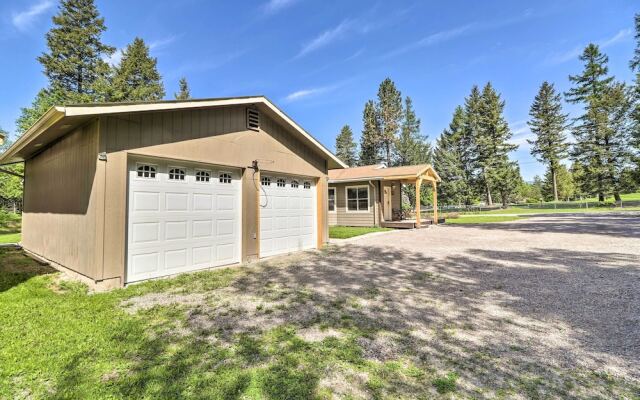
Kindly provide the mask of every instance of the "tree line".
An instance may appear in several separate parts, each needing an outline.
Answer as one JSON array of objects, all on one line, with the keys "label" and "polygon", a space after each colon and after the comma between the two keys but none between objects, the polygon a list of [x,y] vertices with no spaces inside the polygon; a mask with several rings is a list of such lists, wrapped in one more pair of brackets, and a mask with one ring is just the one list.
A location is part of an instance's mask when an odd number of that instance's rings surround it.
[{"label": "tree line", "polygon": [[[559,93],[552,82],[543,81],[531,105],[528,122],[533,138],[529,141],[532,156],[547,167],[544,177],[535,177],[534,183],[525,183],[521,178],[519,164],[508,157],[518,146],[510,142],[512,133],[503,115],[505,103],[489,81],[482,89],[474,85],[462,105],[455,108],[450,124],[441,134],[432,150],[426,136],[420,134],[420,121],[415,115],[410,98],[406,97],[403,105],[400,93],[389,78],[379,86],[377,101],[370,100],[365,105],[363,113],[363,128],[358,152],[351,128],[345,124],[336,140],[336,154],[350,166],[375,164],[384,161],[390,166],[432,162],[442,179],[439,189],[439,196],[444,204],[471,204],[482,201],[491,206],[497,198],[505,206],[511,201],[557,200],[596,195],[602,203],[609,195],[620,201],[620,193],[636,191],[640,183],[640,13],[634,17],[636,47],[629,65],[635,76],[632,83],[621,82],[609,74],[607,57],[596,44],[588,44],[578,59],[584,64],[581,72],[568,76],[572,87],[564,93]],[[563,111],[563,101],[581,106],[579,114],[573,118]]]},{"label": "tree line", "polygon": [[[136,37],[122,51],[120,61],[112,65],[106,61],[116,53],[116,48],[103,42],[102,37],[107,28],[93,0],[61,0],[57,14],[52,17],[53,26],[45,35],[47,50],[36,59],[42,65],[44,74],[48,79],[48,85],[40,90],[30,106],[21,109],[21,113],[16,122],[16,132],[18,136],[22,135],[50,108],[55,105],[75,104],[101,102],[117,102],[162,100],[165,96],[164,84],[157,68],[157,59],[150,55],[150,48],[142,38]],[[0,198],[17,201],[22,198],[22,183],[20,178],[0,173]],[[174,94],[175,99],[184,100],[191,98],[187,80],[183,77],[179,82],[179,92]],[[6,168],[21,174],[23,170],[22,163]],[[3,152],[12,143],[8,140],[0,149]]]}]

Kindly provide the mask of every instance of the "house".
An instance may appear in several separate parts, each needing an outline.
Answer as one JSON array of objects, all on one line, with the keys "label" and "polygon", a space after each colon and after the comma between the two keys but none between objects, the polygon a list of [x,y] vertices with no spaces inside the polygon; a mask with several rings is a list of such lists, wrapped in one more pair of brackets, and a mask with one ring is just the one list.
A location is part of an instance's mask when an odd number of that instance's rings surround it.
[{"label": "house", "polygon": [[321,247],[328,240],[327,197],[327,170],[346,167],[341,161],[264,96],[198,100],[74,105],[52,108],[0,157],[0,165],[25,161],[25,173],[22,247],[29,252],[50,261],[55,266],[75,273],[100,288],[118,287],[132,282],[210,267],[240,263],[278,254]]},{"label": "house", "polygon": [[[411,228],[424,226],[425,221],[420,210],[420,192],[423,184],[431,184],[433,192],[433,216],[430,222],[438,223],[437,206],[437,183],[442,181],[432,166],[427,164],[395,167],[387,167],[383,164],[329,170],[328,201],[328,213],[329,225],[394,227],[399,228]],[[415,185],[416,200],[414,220],[405,220],[402,211],[402,199],[401,188],[403,184]]]}]

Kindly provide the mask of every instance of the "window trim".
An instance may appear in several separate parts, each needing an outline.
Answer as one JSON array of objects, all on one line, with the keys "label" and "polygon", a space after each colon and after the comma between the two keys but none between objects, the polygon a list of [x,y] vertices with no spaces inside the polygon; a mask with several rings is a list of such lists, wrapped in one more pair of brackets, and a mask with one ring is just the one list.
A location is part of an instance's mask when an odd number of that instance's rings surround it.
[{"label": "window trim", "polygon": [[[160,170],[159,165],[157,164],[145,162],[136,162],[135,177],[135,179],[147,181],[155,181],[159,180]],[[155,175],[152,179],[151,177],[138,176],[138,168],[141,166],[149,166],[155,168]]]},{"label": "window trim", "polygon": [[[233,184],[234,179],[235,180],[232,172],[223,170],[219,170],[217,176],[217,184],[228,185]],[[221,175],[224,174],[228,175],[230,182],[221,182]]]},{"label": "window trim", "polygon": [[[212,183],[212,171],[207,169],[197,168],[194,171],[194,182],[198,184],[203,184],[208,185]],[[200,172],[204,172],[209,174],[209,181],[199,181],[198,178],[198,173]]]},{"label": "window trim", "polygon": [[[336,187],[328,187],[328,191],[327,193],[328,197],[327,198],[328,212],[331,213],[337,213],[337,191]],[[333,191],[334,197],[334,209],[332,210],[330,209],[329,204],[329,192],[330,192]]]},{"label": "window trim", "polygon": [[[166,178],[168,182],[181,183],[187,183],[188,173],[188,168],[183,166],[172,165],[168,165],[167,168],[167,173]],[[184,171],[184,179],[180,180],[181,179],[172,179],[170,178],[172,169],[179,169]]]},{"label": "window trim", "polygon": [[[356,185],[352,186],[345,186],[345,212],[348,213],[362,213],[362,214],[371,212],[370,198],[370,194],[369,185]],[[367,209],[365,210],[349,210],[348,203],[349,199],[348,196],[348,189],[358,189],[361,188],[366,188],[367,190]],[[356,200],[358,201],[361,199],[359,198]]]}]

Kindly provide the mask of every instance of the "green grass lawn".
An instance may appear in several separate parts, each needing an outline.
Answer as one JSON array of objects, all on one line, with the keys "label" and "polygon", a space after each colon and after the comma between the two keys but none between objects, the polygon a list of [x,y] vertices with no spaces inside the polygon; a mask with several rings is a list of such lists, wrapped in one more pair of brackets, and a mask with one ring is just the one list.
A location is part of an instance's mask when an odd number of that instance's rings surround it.
[{"label": "green grass lawn", "polygon": [[337,226],[329,226],[329,237],[337,239],[344,239],[362,235],[369,233],[376,232],[380,232],[393,230],[389,228],[369,227],[359,227]]},{"label": "green grass lawn", "polygon": [[533,208],[509,207],[505,209],[498,209],[487,211],[470,212],[466,215],[481,215],[504,214],[543,214],[566,213],[582,213],[622,211],[640,211],[640,207],[630,207],[616,208],[600,207],[578,208],[537,209]]},{"label": "green grass lawn", "polygon": [[460,218],[452,219],[446,219],[446,224],[477,224],[488,223],[505,222],[519,220],[524,218],[516,216],[508,216],[476,215],[471,216],[461,216]]},{"label": "green grass lawn", "polygon": [[0,244],[15,243],[16,243],[20,242],[21,238],[21,234],[19,233],[11,233],[9,234],[0,234]]},{"label": "green grass lawn", "polygon": [[20,233],[21,229],[21,216],[18,214],[8,213],[0,210],[0,244],[12,243],[16,243],[20,241],[21,237]]}]

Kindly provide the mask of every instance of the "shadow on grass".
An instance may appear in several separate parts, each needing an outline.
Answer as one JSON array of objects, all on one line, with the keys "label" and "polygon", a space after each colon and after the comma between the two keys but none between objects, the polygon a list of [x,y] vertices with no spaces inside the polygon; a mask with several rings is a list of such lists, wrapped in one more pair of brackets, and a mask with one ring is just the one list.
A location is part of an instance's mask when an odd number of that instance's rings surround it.
[{"label": "shadow on grass", "polygon": [[39,264],[34,260],[25,255],[23,251],[16,247],[8,246],[10,247],[0,247],[0,258],[2,261],[0,264],[0,293],[8,290],[36,276],[40,275],[49,274],[57,271],[49,266]]}]

